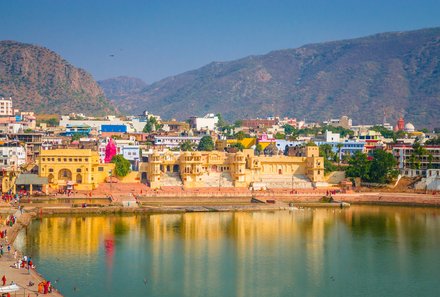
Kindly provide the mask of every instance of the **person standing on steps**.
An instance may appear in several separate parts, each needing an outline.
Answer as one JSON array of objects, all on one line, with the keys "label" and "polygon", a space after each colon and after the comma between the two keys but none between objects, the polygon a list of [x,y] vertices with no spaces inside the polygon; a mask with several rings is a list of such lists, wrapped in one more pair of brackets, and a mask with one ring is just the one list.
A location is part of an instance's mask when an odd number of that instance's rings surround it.
[{"label": "person standing on steps", "polygon": [[5,275],[3,275],[2,279],[1,279],[3,284],[1,285],[4,286],[6,285],[6,282],[7,280]]}]

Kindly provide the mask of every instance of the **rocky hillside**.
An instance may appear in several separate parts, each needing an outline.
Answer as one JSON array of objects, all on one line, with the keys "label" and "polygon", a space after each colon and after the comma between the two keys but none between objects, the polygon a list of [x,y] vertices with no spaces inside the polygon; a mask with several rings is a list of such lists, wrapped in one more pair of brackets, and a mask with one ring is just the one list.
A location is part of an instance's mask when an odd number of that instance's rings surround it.
[{"label": "rocky hillside", "polygon": [[105,97],[104,93],[89,73],[73,66],[55,53],[43,47],[11,41],[0,41],[0,97],[13,97],[14,107],[26,111],[34,111],[40,113],[48,113],[65,114],[71,112],[80,112],[98,115],[110,113],[115,113],[115,108]]},{"label": "rocky hillside", "polygon": [[116,104],[120,106],[119,110],[124,111],[124,107],[123,100],[128,96],[133,93],[138,93],[148,86],[144,81],[138,78],[123,76],[119,76],[119,77],[107,79],[106,80],[98,81],[98,83],[104,91],[107,98]]},{"label": "rocky hillside", "polygon": [[144,109],[169,117],[185,118],[192,115],[203,115],[208,112],[221,112],[227,119],[231,119],[273,115],[287,115],[309,120],[322,120],[343,115],[350,115],[356,123],[382,123],[385,113],[388,121],[395,122],[401,114],[418,127],[440,127],[440,28],[434,28],[407,32],[384,33],[362,38],[308,45],[295,49],[278,50],[259,56],[252,56],[229,62],[215,62],[198,69],[168,78],[152,84],[142,90],[125,95],[121,103],[131,112]]}]

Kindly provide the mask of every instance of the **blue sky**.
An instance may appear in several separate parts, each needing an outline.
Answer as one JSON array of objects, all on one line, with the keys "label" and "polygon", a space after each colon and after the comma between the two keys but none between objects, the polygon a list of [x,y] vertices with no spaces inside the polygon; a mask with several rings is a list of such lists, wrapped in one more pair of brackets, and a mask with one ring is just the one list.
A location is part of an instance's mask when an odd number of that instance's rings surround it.
[{"label": "blue sky", "polygon": [[74,65],[86,69],[98,80],[123,75],[139,77],[150,83],[169,76],[197,68],[213,61],[226,61],[256,54],[263,54],[276,49],[293,48],[310,43],[358,37],[381,32],[410,30],[440,26],[440,0],[389,0],[294,0],[288,1],[278,0],[224,0],[210,1],[183,0],[103,1],[81,0],[0,0],[0,38],[42,45],[58,53]]}]

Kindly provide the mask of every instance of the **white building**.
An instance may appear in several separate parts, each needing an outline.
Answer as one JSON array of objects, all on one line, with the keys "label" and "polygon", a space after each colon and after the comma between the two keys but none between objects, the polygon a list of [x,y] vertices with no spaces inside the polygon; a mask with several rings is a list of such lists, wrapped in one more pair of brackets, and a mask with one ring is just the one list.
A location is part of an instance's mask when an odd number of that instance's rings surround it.
[{"label": "white building", "polygon": [[198,131],[206,130],[207,131],[211,131],[215,130],[216,125],[218,122],[218,117],[211,113],[212,114],[208,114],[203,117],[191,117],[190,120],[190,127]]},{"label": "white building", "polygon": [[3,98],[1,98],[0,101],[0,116],[12,116],[14,115],[14,111],[12,105],[12,98],[7,99]]},{"label": "white building", "polygon": [[140,147],[137,145],[126,145],[121,147],[120,152],[121,155],[130,162],[131,166],[131,170],[137,171],[138,169],[139,164],[140,160]]},{"label": "white building", "polygon": [[6,144],[0,147],[0,170],[12,170],[16,171],[23,165],[26,163],[26,152],[25,148],[16,144]]},{"label": "white building", "polygon": [[142,119],[133,117],[129,120],[125,121],[118,118],[114,116],[107,116],[106,119],[97,120],[92,118],[76,119],[71,119],[70,116],[61,116],[60,127],[65,127],[72,126],[76,127],[81,126],[87,126],[98,131],[101,131],[101,125],[125,125],[127,128],[127,132],[131,133],[134,132],[142,132],[146,124],[146,121]]},{"label": "white building", "polygon": [[330,131],[326,130],[325,133],[325,141],[328,142],[340,142],[340,134],[338,133],[334,133]]},{"label": "white building", "polygon": [[188,141],[196,145],[198,145],[201,139],[201,137],[180,136],[156,136],[154,140],[154,145],[161,146],[163,146],[167,148],[177,148],[183,143]]}]

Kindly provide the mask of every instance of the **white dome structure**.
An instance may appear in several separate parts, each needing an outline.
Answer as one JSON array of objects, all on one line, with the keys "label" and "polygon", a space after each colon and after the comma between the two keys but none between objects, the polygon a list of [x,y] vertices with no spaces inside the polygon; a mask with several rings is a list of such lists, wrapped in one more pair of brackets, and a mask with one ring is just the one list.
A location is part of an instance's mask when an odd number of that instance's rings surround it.
[{"label": "white dome structure", "polygon": [[415,130],[415,128],[413,124],[412,123],[409,123],[405,124],[405,126],[404,130],[407,132],[414,132]]}]

